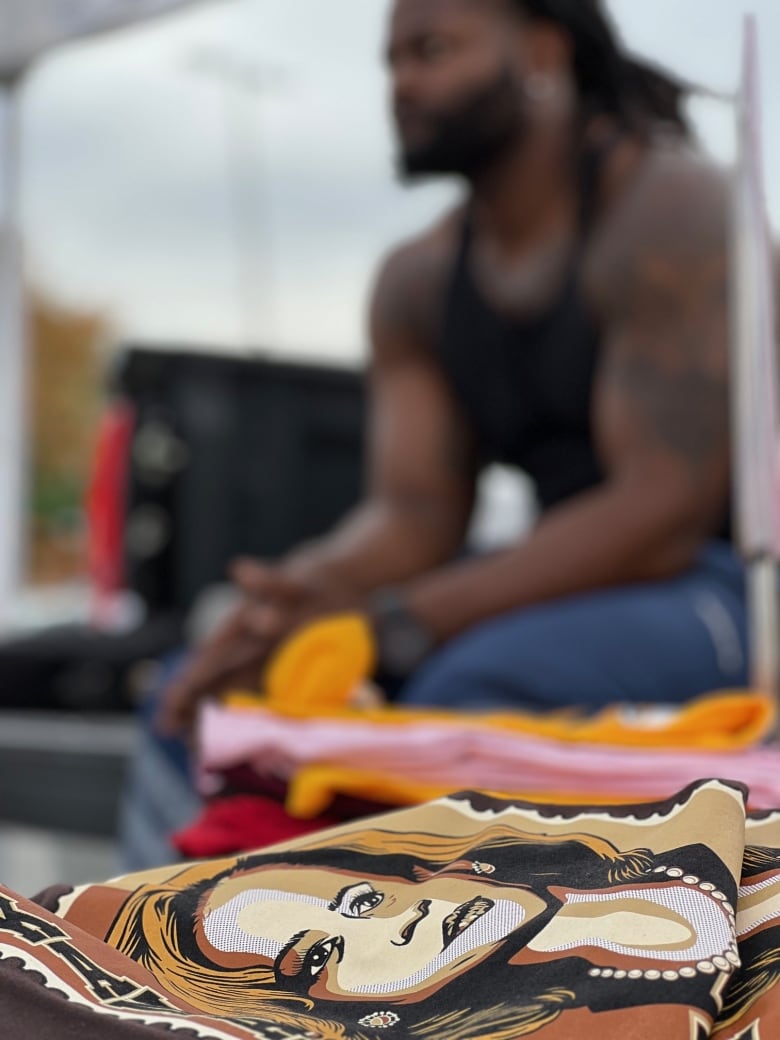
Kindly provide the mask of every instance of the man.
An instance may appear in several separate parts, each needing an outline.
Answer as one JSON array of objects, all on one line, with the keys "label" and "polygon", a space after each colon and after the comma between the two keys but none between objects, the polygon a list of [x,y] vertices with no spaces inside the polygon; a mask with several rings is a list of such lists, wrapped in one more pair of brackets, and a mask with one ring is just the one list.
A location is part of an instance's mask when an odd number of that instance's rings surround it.
[{"label": "man", "polygon": [[[387,51],[402,172],[408,177],[458,173],[467,187],[466,200],[441,222],[388,256],[378,277],[372,304],[370,471],[366,500],[335,532],[274,564],[241,560],[233,571],[244,600],[169,691],[162,719],[171,728],[188,721],[198,700],[236,682],[257,682],[261,666],[281,639],[310,618],[345,608],[364,610],[375,631],[382,668],[403,703],[471,708],[595,706],[611,701],[674,701],[746,681],[745,623],[741,569],[726,539],[729,485],[726,184],[691,146],[681,110],[683,88],[622,52],[598,0],[394,0]],[[530,534],[502,552],[467,558],[462,553],[480,467],[493,459],[519,465],[535,479],[542,515]]]}]

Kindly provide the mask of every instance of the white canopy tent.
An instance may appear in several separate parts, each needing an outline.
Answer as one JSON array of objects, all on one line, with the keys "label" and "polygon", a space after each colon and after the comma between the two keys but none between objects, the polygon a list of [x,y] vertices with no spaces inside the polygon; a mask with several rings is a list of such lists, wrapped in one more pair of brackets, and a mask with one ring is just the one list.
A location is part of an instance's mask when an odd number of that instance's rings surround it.
[{"label": "white canopy tent", "polygon": [[25,302],[21,236],[19,222],[19,140],[18,91],[23,78],[36,59],[63,42],[122,28],[191,4],[196,0],[0,0],[0,633],[6,627],[21,580],[25,546],[22,503],[25,497],[27,449],[25,406],[26,393]]},{"label": "white canopy tent", "polygon": [[0,0],[0,81],[6,84],[16,83],[36,58],[62,42],[120,28],[184,6],[194,0]]}]

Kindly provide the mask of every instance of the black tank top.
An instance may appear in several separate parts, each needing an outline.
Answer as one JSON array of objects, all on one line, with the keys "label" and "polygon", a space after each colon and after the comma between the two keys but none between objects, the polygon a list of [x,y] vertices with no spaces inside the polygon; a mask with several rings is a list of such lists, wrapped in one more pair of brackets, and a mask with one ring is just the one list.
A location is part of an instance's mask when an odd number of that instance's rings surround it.
[{"label": "black tank top", "polygon": [[476,434],[481,463],[499,462],[521,468],[534,480],[540,506],[544,510],[601,482],[603,475],[594,450],[591,411],[593,382],[600,342],[599,332],[583,298],[579,280],[580,246],[592,220],[599,174],[608,148],[586,153],[581,163],[578,236],[562,287],[550,306],[535,316],[515,320],[495,310],[482,296],[469,269],[474,227],[471,212],[467,210],[448,290],[439,349],[441,362],[458,400]]}]

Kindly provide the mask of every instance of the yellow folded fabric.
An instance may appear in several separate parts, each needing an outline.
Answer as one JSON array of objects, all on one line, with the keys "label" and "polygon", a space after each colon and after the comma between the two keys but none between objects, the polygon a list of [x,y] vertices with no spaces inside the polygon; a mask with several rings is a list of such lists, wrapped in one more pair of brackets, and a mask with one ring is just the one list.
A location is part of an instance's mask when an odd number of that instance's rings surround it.
[{"label": "yellow folded fabric", "polygon": [[307,713],[321,709],[344,707],[349,703],[356,691],[376,667],[376,651],[372,632],[364,619],[358,614],[345,614],[330,617],[307,626],[284,643],[271,660],[264,676],[264,686],[267,705],[275,709]]},{"label": "yellow folded fabric", "polygon": [[[553,714],[549,716],[529,716],[529,724],[536,734],[562,740],[572,740],[610,745],[708,750],[736,750],[760,743],[770,734],[774,726],[775,710],[772,698],[762,693],[748,690],[733,690],[708,694],[679,706],[669,707],[618,705],[610,706],[590,717],[573,717],[569,714]],[[663,701],[663,691],[659,691],[659,701]]]},{"label": "yellow folded fabric", "polygon": [[[290,815],[299,819],[313,819],[328,811],[339,794],[375,802],[392,807],[416,805],[452,794],[452,787],[423,783],[389,774],[329,765],[309,765],[299,770],[289,783],[284,806]],[[654,801],[654,797],[616,796],[614,792],[543,791],[520,791],[484,792],[523,801],[550,804],[585,805],[591,806],[640,803]]]},{"label": "yellow folded fabric", "polygon": [[664,706],[664,690],[659,690],[658,705],[613,705],[591,715],[570,709],[541,714],[523,711],[484,714],[447,711],[410,711],[390,705],[356,711],[356,694],[377,665],[374,639],[367,621],[358,613],[330,617],[307,626],[282,645],[265,672],[264,696],[233,690],[224,700],[235,709],[252,710],[260,705],[283,715],[316,718],[366,719],[377,724],[417,724],[424,720],[463,726],[466,719],[470,728],[485,727],[541,738],[626,747],[724,751],[734,751],[756,745],[769,736],[775,726],[775,709],[772,697],[750,690],[720,691],[678,706]]}]

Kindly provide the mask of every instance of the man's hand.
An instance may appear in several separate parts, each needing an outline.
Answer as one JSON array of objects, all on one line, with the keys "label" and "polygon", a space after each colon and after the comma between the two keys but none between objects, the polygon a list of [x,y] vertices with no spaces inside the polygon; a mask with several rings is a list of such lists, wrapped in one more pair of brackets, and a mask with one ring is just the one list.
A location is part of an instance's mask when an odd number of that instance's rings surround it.
[{"label": "man's hand", "polygon": [[345,590],[321,587],[293,574],[284,566],[243,559],[232,565],[231,574],[243,597],[216,632],[195,650],[192,660],[166,692],[158,718],[158,726],[163,733],[177,733],[191,728],[200,702],[207,697],[216,696],[230,688],[259,689],[262,671],[269,657],[279,643],[299,627],[319,616],[354,605],[354,596]]},{"label": "man's hand", "polygon": [[270,640],[260,640],[248,632],[244,621],[248,603],[242,602],[231,613],[214,634],[194,650],[192,658],[164,693],[162,704],[157,719],[158,728],[163,734],[170,735],[189,730],[194,721],[199,703],[205,698],[216,695],[231,687],[258,690],[261,670],[271,649]]},{"label": "man's hand", "polygon": [[242,621],[245,632],[261,641],[277,642],[305,620],[326,609],[326,595],[313,583],[291,575],[284,567],[250,559],[239,559],[232,566],[230,572],[234,583],[244,596]]}]

